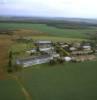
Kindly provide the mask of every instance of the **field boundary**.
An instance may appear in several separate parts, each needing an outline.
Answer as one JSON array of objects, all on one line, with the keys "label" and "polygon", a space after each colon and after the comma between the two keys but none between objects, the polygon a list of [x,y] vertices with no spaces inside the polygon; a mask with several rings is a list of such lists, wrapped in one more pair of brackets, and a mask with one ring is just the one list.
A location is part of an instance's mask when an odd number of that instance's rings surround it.
[{"label": "field boundary", "polygon": [[26,99],[27,100],[32,100],[32,96],[30,94],[24,86],[20,79],[15,75],[11,75],[12,78],[16,80],[16,81],[19,85],[21,87],[21,91],[22,91]]}]

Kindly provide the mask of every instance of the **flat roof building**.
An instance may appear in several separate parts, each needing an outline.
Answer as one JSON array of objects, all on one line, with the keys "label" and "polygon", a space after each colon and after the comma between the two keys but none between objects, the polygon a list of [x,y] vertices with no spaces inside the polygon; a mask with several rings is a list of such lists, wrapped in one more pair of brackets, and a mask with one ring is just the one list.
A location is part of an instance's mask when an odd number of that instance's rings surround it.
[{"label": "flat roof building", "polygon": [[20,66],[26,67],[38,64],[46,63],[50,61],[52,58],[53,60],[53,57],[49,55],[40,55],[42,56],[28,57],[30,58],[21,59],[17,59],[16,62],[17,65],[22,65]]}]

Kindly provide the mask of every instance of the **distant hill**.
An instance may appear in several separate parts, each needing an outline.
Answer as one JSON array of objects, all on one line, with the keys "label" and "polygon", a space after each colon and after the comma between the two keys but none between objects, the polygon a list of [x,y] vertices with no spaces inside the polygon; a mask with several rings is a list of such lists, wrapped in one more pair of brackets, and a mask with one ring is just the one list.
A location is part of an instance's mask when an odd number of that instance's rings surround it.
[{"label": "distant hill", "polygon": [[78,18],[70,18],[56,17],[23,17],[9,16],[0,16],[0,22],[9,22],[13,23],[11,22],[22,23],[26,23],[41,24],[45,24],[50,26],[54,26],[55,27],[64,29],[65,28],[72,29],[73,28],[77,28],[75,29],[82,28],[80,29],[84,28],[97,27],[97,19],[92,19]]},{"label": "distant hill", "polygon": [[80,22],[93,24],[97,24],[97,19],[93,19],[79,18],[71,18],[57,17],[24,17],[10,16],[0,16],[0,21],[29,21],[27,22],[32,21],[32,22],[35,21],[43,22],[48,21],[62,21],[60,22],[64,21],[75,22],[81,23]]}]

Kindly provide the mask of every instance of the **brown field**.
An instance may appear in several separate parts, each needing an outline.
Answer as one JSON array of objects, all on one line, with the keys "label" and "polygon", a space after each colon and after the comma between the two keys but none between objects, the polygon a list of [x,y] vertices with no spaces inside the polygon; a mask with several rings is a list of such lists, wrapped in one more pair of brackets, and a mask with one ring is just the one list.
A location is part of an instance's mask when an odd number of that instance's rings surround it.
[{"label": "brown field", "polygon": [[11,37],[7,35],[0,35],[0,79],[3,79],[4,78],[6,74],[5,75],[6,70],[5,72],[5,67],[7,63],[8,59],[8,51],[11,44],[12,44]]},{"label": "brown field", "polygon": [[40,32],[35,30],[25,29],[21,29],[17,30],[11,32],[14,34],[20,36],[43,36],[43,35],[47,36],[48,34],[49,33]]},{"label": "brown field", "polygon": [[13,40],[12,42],[13,38],[15,38],[21,36],[36,36],[39,35],[37,36],[46,35],[48,34],[44,33],[31,30],[20,29],[20,30],[11,31],[12,34],[8,35],[6,34],[2,35],[4,34],[0,34],[0,79],[4,79],[7,73],[6,72],[6,68],[8,61],[8,52],[11,46],[14,42]]}]

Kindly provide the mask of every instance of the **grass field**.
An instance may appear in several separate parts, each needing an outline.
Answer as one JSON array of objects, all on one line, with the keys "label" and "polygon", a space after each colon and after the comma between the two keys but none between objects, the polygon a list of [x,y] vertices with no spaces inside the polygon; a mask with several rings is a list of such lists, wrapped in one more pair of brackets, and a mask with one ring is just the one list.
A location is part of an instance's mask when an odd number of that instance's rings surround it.
[{"label": "grass field", "polygon": [[93,61],[95,62],[74,63],[65,63],[62,65],[49,66],[48,64],[34,66],[30,68],[25,69],[20,72],[15,73],[18,77],[20,81],[21,79],[22,84],[28,92],[31,97],[30,99],[25,99],[25,97],[22,91],[22,87],[20,86],[18,82],[12,79],[8,79],[0,81],[0,100],[97,100],[97,66],[96,68],[97,62]]},{"label": "grass field", "polygon": [[96,31],[97,30],[92,28],[90,29],[61,29],[53,27],[48,26],[44,24],[38,24],[24,23],[0,23],[0,29],[13,29],[11,30],[18,29],[30,29],[35,30],[46,33],[49,33],[49,35],[61,37],[70,38],[86,38],[89,36],[85,33],[91,33]]},{"label": "grass field", "polygon": [[22,92],[20,87],[15,80],[9,79],[7,80],[0,80],[0,100],[26,100],[24,94]]},{"label": "grass field", "polygon": [[32,97],[33,97],[32,100],[97,100],[97,66],[96,68],[97,62],[85,62],[83,63],[66,63],[63,65],[58,65],[52,66],[44,65],[44,68],[43,65],[34,66],[36,67],[34,68],[30,68],[26,69],[20,73],[17,74],[20,79],[21,79],[24,85],[29,92]]},{"label": "grass field", "polygon": [[50,40],[56,42],[54,41],[59,42],[57,41],[63,42],[61,41],[66,42],[78,42],[83,41],[88,39],[83,39],[71,38],[58,37],[57,36],[53,37],[49,36],[32,36],[32,39],[35,40]]}]

